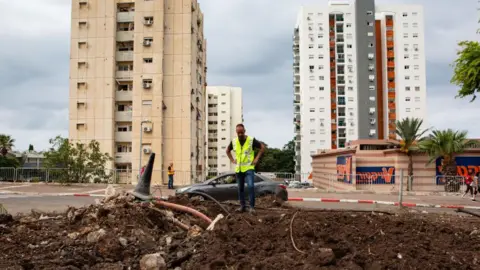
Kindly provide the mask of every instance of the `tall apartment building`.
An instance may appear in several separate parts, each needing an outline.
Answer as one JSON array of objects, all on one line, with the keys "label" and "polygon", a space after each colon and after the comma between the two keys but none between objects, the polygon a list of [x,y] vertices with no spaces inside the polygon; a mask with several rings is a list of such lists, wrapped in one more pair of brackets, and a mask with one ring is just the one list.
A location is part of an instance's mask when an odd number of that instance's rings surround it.
[{"label": "tall apartment building", "polygon": [[156,153],[153,182],[166,182],[166,167],[172,161],[176,171],[176,184],[185,184],[204,175],[205,115],[206,63],[206,41],[203,35],[203,15],[196,0],[72,0],[70,80],[70,115],[69,136],[71,140],[87,142],[91,140],[99,140],[102,151],[110,153],[113,158],[111,168],[124,171],[119,180],[136,183],[142,156],[142,164],[146,164],[151,153]]},{"label": "tall apartment building", "polygon": [[228,145],[236,136],[236,125],[243,122],[243,106],[242,89],[238,87],[220,86],[209,86],[207,89],[207,127],[207,134],[208,138],[207,147],[208,150],[206,160],[209,172],[226,172],[234,170],[234,166],[230,161],[226,154],[226,149]]},{"label": "tall apartment building", "polygon": [[293,37],[294,73],[294,129],[296,136],[296,172],[308,174],[311,170],[311,155],[322,149],[335,149],[344,148],[350,141],[358,139],[395,139],[396,121],[409,117],[417,117],[426,120],[426,84],[423,7],[414,5],[400,5],[376,6],[374,0],[350,0],[336,1],[330,0],[326,6],[318,7],[302,7],[299,13]]}]

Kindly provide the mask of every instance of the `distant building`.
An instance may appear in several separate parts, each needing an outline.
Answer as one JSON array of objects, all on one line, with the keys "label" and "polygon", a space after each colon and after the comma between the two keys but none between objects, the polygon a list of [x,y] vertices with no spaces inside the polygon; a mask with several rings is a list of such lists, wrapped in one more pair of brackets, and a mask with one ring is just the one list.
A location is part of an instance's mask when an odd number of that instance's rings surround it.
[{"label": "distant building", "polygon": [[24,162],[21,165],[22,168],[43,168],[43,163],[45,158],[44,153],[41,152],[29,151],[22,152],[16,151],[12,152],[11,151],[11,155],[16,157],[19,161]]},{"label": "distant building", "polygon": [[422,118],[426,127],[426,63],[425,56],[423,7],[418,5],[376,5],[375,0],[332,0],[322,6],[307,6],[301,8],[294,31],[293,44],[294,127],[296,148],[296,173],[307,174],[311,172],[311,155],[316,153],[318,149],[343,149],[352,141],[363,139],[396,139],[396,121],[409,117]]},{"label": "distant building", "polygon": [[243,108],[242,89],[238,87],[220,86],[209,86],[207,89],[207,109],[206,107],[207,115],[207,135],[208,139],[207,146],[206,163],[210,172],[223,172],[232,171],[233,167],[229,159],[226,154],[226,149],[228,145],[236,135],[236,125],[243,122]]}]

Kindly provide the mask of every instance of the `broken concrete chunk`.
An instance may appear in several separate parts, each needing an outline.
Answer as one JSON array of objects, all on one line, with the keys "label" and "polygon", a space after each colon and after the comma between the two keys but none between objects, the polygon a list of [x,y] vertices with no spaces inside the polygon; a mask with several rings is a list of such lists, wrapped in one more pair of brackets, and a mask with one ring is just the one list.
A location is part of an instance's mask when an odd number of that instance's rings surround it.
[{"label": "broken concrete chunk", "polygon": [[99,229],[98,231],[90,232],[87,236],[87,242],[91,243],[95,243],[96,242],[106,234],[106,231],[103,229]]},{"label": "broken concrete chunk", "polygon": [[318,256],[318,260],[319,266],[324,266],[332,264],[335,262],[335,255],[332,249],[328,248],[320,248],[319,251]]},{"label": "broken concrete chunk", "polygon": [[124,237],[119,237],[119,239],[118,239],[121,245],[125,247],[129,244],[128,243],[127,239],[123,238]]},{"label": "broken concrete chunk", "polygon": [[167,268],[164,258],[162,257],[160,253],[156,253],[152,254],[144,255],[140,261],[140,269],[143,270],[166,270]]}]

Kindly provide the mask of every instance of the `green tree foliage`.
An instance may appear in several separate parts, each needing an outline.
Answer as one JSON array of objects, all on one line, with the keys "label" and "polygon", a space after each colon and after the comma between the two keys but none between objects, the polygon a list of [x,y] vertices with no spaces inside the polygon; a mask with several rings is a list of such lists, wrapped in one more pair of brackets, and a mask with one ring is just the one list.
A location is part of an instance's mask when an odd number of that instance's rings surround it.
[{"label": "green tree foliage", "polygon": [[261,172],[279,172],[294,173],[294,165],[295,167],[294,158],[295,153],[294,148],[294,141],[292,140],[285,145],[282,149],[274,148],[269,148],[267,144],[264,143],[266,149],[263,156],[256,167],[256,171]]},{"label": "green tree foliage", "polygon": [[400,150],[408,156],[408,174],[410,177],[413,176],[413,154],[419,150],[418,143],[422,140],[424,135],[427,131],[427,129],[421,130],[423,120],[416,118],[405,118],[405,119],[397,121],[396,126],[396,134],[401,138],[400,145]]},{"label": "green tree foliage", "polygon": [[1,155],[0,158],[0,168],[16,168],[20,166],[20,163],[18,159],[14,157],[6,156]]},{"label": "green tree foliage", "polygon": [[108,153],[102,153],[98,142],[93,140],[88,144],[78,143],[80,142],[72,143],[67,139],[58,136],[55,138],[50,140],[51,147],[49,151],[45,153],[44,167],[49,168],[59,168],[56,170],[51,170],[55,173],[54,177],[59,181],[65,183],[106,182],[112,177],[112,173],[106,171],[106,164],[111,158]]},{"label": "green tree foliage", "polygon": [[8,152],[12,151],[13,146],[14,148],[15,139],[14,139],[9,135],[4,134],[0,134],[0,154],[5,157],[8,153]]},{"label": "green tree foliage", "polygon": [[435,162],[438,158],[442,158],[441,167],[441,172],[447,176],[455,176],[457,173],[454,155],[465,151],[465,149],[476,145],[476,141],[470,140],[467,137],[467,131],[454,131],[451,129],[446,130],[434,130],[430,136],[420,143],[420,149],[426,152],[430,156],[429,164]]},{"label": "green tree foliage", "polygon": [[453,64],[454,68],[454,74],[450,82],[460,87],[457,94],[457,97],[463,98],[472,96],[471,102],[476,99],[476,93],[480,91],[480,43],[475,41],[463,41],[458,44],[461,48],[457,53],[458,57]]}]

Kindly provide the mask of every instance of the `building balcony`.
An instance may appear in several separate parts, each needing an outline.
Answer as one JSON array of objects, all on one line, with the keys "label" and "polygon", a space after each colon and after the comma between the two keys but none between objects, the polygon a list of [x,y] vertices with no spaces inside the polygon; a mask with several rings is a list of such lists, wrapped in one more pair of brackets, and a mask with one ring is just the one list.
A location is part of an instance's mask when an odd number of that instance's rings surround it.
[{"label": "building balcony", "polygon": [[388,79],[394,79],[395,77],[395,72],[393,71],[388,71],[387,73]]},{"label": "building balcony", "polygon": [[330,41],[329,44],[330,47],[334,47],[335,45],[335,41]]},{"label": "building balcony", "polygon": [[396,114],[394,113],[389,113],[388,115],[389,119],[393,120],[396,119]]},{"label": "building balcony", "polygon": [[211,139],[216,139],[218,137],[218,133],[208,133],[208,138]]},{"label": "building balcony", "polygon": [[131,122],[132,120],[132,111],[116,111],[115,114],[115,120],[118,122]]},{"label": "building balcony", "polygon": [[335,120],[337,115],[335,113],[331,113],[331,119],[334,120]]},{"label": "building balcony", "polygon": [[123,42],[129,41],[133,41],[134,39],[134,31],[117,31],[116,36],[116,41]]},{"label": "building balcony", "polygon": [[115,162],[118,163],[131,163],[132,161],[132,153],[127,152],[125,153],[121,152],[117,152],[116,154],[115,152]]},{"label": "building balcony", "polygon": [[392,124],[392,123],[388,125],[389,129],[396,129],[396,124]]},{"label": "building balcony", "polygon": [[386,42],[387,44],[387,48],[394,48],[394,41],[388,41]]},{"label": "building balcony", "polygon": [[295,141],[298,142],[302,141],[301,140],[301,136],[300,135],[296,135],[295,137]]},{"label": "building balcony", "polygon": [[331,100],[334,102],[332,103],[331,104],[331,109],[336,109],[337,107],[337,103],[336,105],[335,100]]},{"label": "building balcony", "polygon": [[331,128],[332,130],[336,130],[337,129],[337,125],[335,124],[331,124]]},{"label": "building balcony", "polygon": [[392,61],[388,61],[387,63],[387,67],[390,68],[395,68],[395,62]]},{"label": "building balcony", "polygon": [[115,100],[118,101],[131,101],[133,100],[133,96],[132,92],[134,91],[116,91]]},{"label": "building balcony", "polygon": [[218,116],[208,116],[208,121],[218,121]]},{"label": "building balcony", "polygon": [[135,12],[131,11],[129,12],[117,12],[117,22],[134,22]]},{"label": "building balcony", "polygon": [[119,131],[115,132],[115,141],[118,142],[132,142],[132,132],[117,132]]},{"label": "building balcony", "polygon": [[387,51],[387,58],[394,58],[395,56],[395,55],[394,51]]},{"label": "building balcony", "polygon": [[334,100],[336,99],[336,93],[332,92],[331,95],[331,99]]},{"label": "building balcony", "polygon": [[345,127],[346,125],[346,123],[344,122],[339,122],[338,125],[340,127]]},{"label": "building balcony", "polygon": [[389,19],[387,20],[386,21],[386,26],[389,27],[393,27],[394,25],[394,24],[393,20]]},{"label": "building balcony", "polygon": [[386,33],[387,37],[393,37],[394,33],[394,31],[392,30],[387,30]]},{"label": "building balcony", "polygon": [[133,51],[116,51],[116,61],[121,62],[130,62],[134,60],[134,55]]},{"label": "building balcony", "polygon": [[130,71],[116,71],[116,79],[122,81],[129,81],[133,80],[133,71],[129,70]]},{"label": "building balcony", "polygon": [[342,138],[346,138],[346,133],[339,133],[339,137]]},{"label": "building balcony", "polygon": [[388,108],[391,109],[395,109],[396,107],[395,103],[393,102],[389,102],[388,104]]},{"label": "building balcony", "polygon": [[394,92],[388,92],[388,98],[390,98],[395,99],[396,95],[396,93]]},{"label": "building balcony", "polygon": [[388,82],[387,86],[389,90],[390,89],[394,89],[395,87],[395,82]]}]

